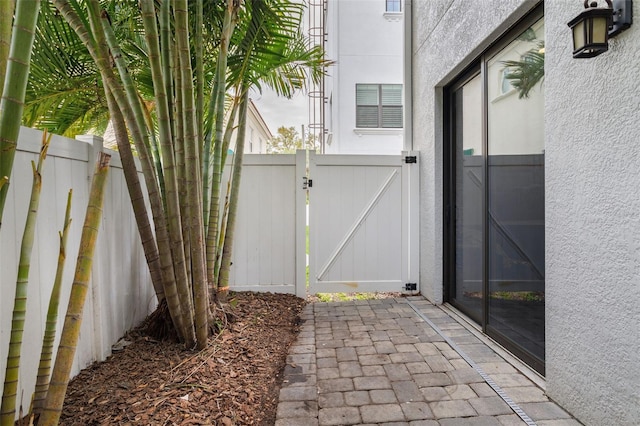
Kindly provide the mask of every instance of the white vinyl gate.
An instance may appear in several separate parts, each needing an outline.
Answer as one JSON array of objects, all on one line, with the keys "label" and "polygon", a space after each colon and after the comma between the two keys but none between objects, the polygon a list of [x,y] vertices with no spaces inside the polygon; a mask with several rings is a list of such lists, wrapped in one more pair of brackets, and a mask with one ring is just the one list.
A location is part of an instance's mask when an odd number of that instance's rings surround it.
[{"label": "white vinyl gate", "polygon": [[[308,269],[309,293],[393,291],[418,291],[418,165],[412,162],[417,158],[412,152],[396,156],[351,155],[322,155],[309,152],[299,151],[296,155],[245,155],[232,263],[231,288],[237,290],[288,292],[304,297],[307,292],[307,261]],[[306,242],[307,219],[309,240],[308,251]]]},{"label": "white vinyl gate", "polygon": [[317,155],[311,152],[309,162],[309,239],[309,291],[313,294],[319,292],[365,292],[384,291],[388,292],[417,291],[418,259],[417,221],[418,207],[418,169],[415,155],[390,156],[356,155]]}]

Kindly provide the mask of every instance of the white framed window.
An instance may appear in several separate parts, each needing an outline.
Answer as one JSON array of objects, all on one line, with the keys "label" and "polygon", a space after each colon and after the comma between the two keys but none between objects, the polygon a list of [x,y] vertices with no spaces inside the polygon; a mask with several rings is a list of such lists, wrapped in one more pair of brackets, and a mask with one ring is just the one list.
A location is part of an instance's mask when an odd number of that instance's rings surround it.
[{"label": "white framed window", "polygon": [[514,90],[514,89],[509,78],[510,72],[509,68],[504,68],[501,72],[500,93],[501,95],[506,94]]},{"label": "white framed window", "polygon": [[403,128],[402,84],[356,84],[356,128]]},{"label": "white framed window", "polygon": [[386,4],[385,7],[385,11],[388,12],[401,12],[401,0],[385,0]]}]

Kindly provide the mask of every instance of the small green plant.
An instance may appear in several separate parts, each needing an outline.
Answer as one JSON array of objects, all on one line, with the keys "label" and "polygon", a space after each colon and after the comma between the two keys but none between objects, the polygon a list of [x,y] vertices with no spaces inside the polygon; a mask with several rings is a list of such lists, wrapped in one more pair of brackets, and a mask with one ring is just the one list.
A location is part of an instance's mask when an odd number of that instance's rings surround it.
[{"label": "small green plant", "polygon": [[544,301],[544,292],[530,292],[524,291],[514,292],[502,291],[500,292],[491,292],[491,299],[496,299],[514,301],[537,302]]},{"label": "small green plant", "polygon": [[332,294],[328,293],[317,293],[316,296],[320,301],[321,302],[331,302],[332,300]]},{"label": "small green plant", "polygon": [[320,302],[341,302],[357,300],[369,300],[378,299],[384,297],[381,293],[374,292],[366,293],[346,293],[342,292],[340,293],[318,293],[314,296],[316,296]]}]

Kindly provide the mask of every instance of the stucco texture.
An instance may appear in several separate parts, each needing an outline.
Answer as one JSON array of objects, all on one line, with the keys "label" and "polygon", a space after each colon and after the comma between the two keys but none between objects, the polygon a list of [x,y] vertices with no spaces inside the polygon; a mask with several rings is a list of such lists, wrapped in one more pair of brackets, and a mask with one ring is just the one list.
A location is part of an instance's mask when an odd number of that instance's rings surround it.
[{"label": "stucco texture", "polygon": [[[545,82],[546,174],[546,326],[547,393],[587,424],[640,425],[640,239],[640,158],[638,146],[640,139],[640,27],[637,23],[612,41],[608,52],[594,59],[572,59],[571,33],[565,23],[581,12],[581,5],[563,1],[550,1],[545,4],[546,37]],[[634,16],[640,16],[640,2],[635,1]]]},{"label": "stucco texture", "polygon": [[[613,40],[607,53],[593,59],[572,59],[571,31],[565,24],[582,10],[582,1],[556,0],[545,2],[545,138],[546,378],[548,395],[587,425],[640,425],[640,231],[640,78],[640,22]],[[443,188],[443,121],[442,90],[515,22],[532,10],[537,2],[518,0],[433,0],[413,2],[413,127],[414,147],[421,155],[421,289],[434,304],[443,302],[442,246]],[[640,17],[640,0],[634,3],[634,16]]]}]

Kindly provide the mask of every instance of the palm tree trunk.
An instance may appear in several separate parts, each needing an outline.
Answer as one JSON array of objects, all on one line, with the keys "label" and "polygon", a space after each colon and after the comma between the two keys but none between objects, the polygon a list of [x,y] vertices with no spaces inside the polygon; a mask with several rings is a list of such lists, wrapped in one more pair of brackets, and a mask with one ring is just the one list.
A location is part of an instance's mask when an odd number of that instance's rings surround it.
[{"label": "palm tree trunk", "polygon": [[70,297],[50,385],[42,415],[38,422],[38,426],[53,426],[58,424],[68,383],[79,336],[85,301],[90,279],[92,262],[102,215],[104,192],[109,168],[110,156],[102,151],[99,155],[91,187],[88,205],[81,237],[78,257]]},{"label": "palm tree trunk", "polygon": [[173,82],[172,63],[172,53],[174,50],[170,22],[170,0],[161,0],[159,23],[160,31],[160,41],[162,48],[160,52],[161,54],[162,66],[162,74],[165,92],[167,96],[169,123],[173,123],[173,99],[172,97],[174,80]]},{"label": "palm tree trunk", "polygon": [[232,251],[237,212],[242,169],[243,155],[246,131],[248,100],[248,88],[243,85],[243,92],[240,105],[238,131],[236,141],[236,151],[234,155],[234,160],[232,184],[229,205],[229,212],[228,216],[223,249],[218,289],[218,297],[220,301],[224,302],[228,294],[229,286],[229,277]]},{"label": "palm tree trunk", "polygon": [[[126,98],[123,88],[112,70],[100,20],[94,16],[99,13],[93,13],[92,24],[97,25],[100,30],[94,31],[95,43],[83,21],[71,6],[68,0],[52,0],[55,6],[66,21],[76,33],[88,50],[101,73],[103,84],[108,86],[116,101],[118,107],[123,113],[128,127],[140,156],[146,185],[156,230],[156,239],[160,256],[160,260],[168,306],[173,319],[177,315],[176,306],[172,306],[170,302],[177,299],[172,297],[178,288],[170,245],[170,240],[162,201],[159,195],[156,174],[148,154],[142,131],[144,124],[140,124],[132,113],[132,108]],[[195,338],[193,333],[189,333],[187,327],[182,331],[187,346],[193,346]],[[96,2],[90,2],[89,6],[97,10]]]},{"label": "palm tree trunk", "polygon": [[174,4],[176,41],[180,60],[180,69],[182,80],[182,88],[185,132],[185,159],[188,197],[192,259],[191,263],[192,273],[195,315],[196,341],[198,349],[206,348],[208,336],[208,311],[209,307],[204,249],[204,227],[202,214],[201,177],[200,173],[199,152],[200,138],[196,131],[196,116],[194,108],[194,91],[192,78],[193,74],[190,61],[188,26],[188,5],[186,0],[176,0]]},{"label": "palm tree trunk", "polygon": [[195,44],[196,71],[195,75],[196,87],[196,102],[195,106],[196,114],[196,133],[200,139],[198,146],[199,152],[198,154],[201,159],[203,155],[203,130],[204,102],[204,60],[203,55],[204,51],[203,34],[203,0],[196,0]]},{"label": "palm tree trunk", "polygon": [[223,156],[222,151],[224,120],[225,82],[226,75],[228,51],[230,40],[236,25],[239,6],[234,0],[228,0],[225,12],[219,50],[219,56],[217,66],[216,86],[219,90],[215,95],[217,104],[215,106],[215,123],[214,154],[211,193],[211,202],[208,220],[207,245],[207,279],[210,287],[216,288],[215,266],[218,249],[219,225],[220,214],[219,210],[221,177],[224,165],[222,161]]},{"label": "palm tree trunk", "polygon": [[179,218],[177,225],[180,229],[182,238],[180,246],[175,245],[175,250],[181,250],[184,254],[184,263],[186,270],[185,279],[185,283],[188,283],[188,291],[180,295],[183,300],[183,310],[189,309],[190,320],[193,324],[193,298],[191,288],[192,281],[191,270],[191,259],[189,221],[187,187],[185,157],[184,117],[182,92],[178,89],[182,87],[182,76],[180,70],[180,61],[177,53],[177,49],[174,49],[174,64],[175,86],[177,89],[175,104],[176,109],[174,117],[174,146],[176,162],[176,171],[178,187],[177,193],[178,193],[176,212]]},{"label": "palm tree trunk", "polygon": [[[16,4],[15,17],[11,38],[11,43],[0,103],[0,179],[10,178],[15,154],[24,104],[25,92],[29,74],[29,68],[36,24],[40,6],[40,1],[32,2],[20,1]],[[0,229],[2,221],[2,216],[10,182],[6,182],[0,189]],[[2,18],[11,21],[11,16]]]},{"label": "palm tree trunk", "polygon": [[[169,104],[169,97],[166,91],[166,83],[163,77],[163,66],[160,46],[158,42],[158,32],[153,0],[144,0],[140,3],[148,48],[148,52],[154,87],[160,140],[166,190],[166,210],[170,233],[172,241],[182,243],[184,236],[182,231],[178,189],[178,178],[174,148],[172,144],[172,134]],[[173,244],[173,251],[179,250],[177,244]],[[182,310],[186,309],[189,305],[183,303]],[[164,47],[169,50],[169,45]]]},{"label": "palm tree trunk", "polygon": [[19,376],[20,356],[26,316],[27,295],[31,253],[33,245],[36,226],[36,222],[42,184],[42,165],[48,149],[50,139],[45,132],[43,136],[43,142],[37,166],[32,162],[33,174],[33,181],[30,202],[22,240],[16,285],[11,331],[2,399],[0,410],[0,421],[2,426],[14,424],[16,406],[17,390]]},{"label": "palm tree trunk", "polygon": [[14,0],[10,0],[6,1],[0,1],[0,96],[4,84],[5,76],[9,54],[11,38],[13,15],[15,4]]},{"label": "palm tree trunk", "polygon": [[149,219],[142,189],[138,175],[133,154],[130,148],[130,143],[124,118],[113,97],[108,87],[105,87],[105,92],[109,106],[111,120],[123,168],[124,176],[137,225],[155,293],[159,303],[165,298],[165,292],[158,249]]},{"label": "palm tree trunk", "polygon": [[[229,202],[231,183],[231,178],[228,182],[225,194],[225,202],[223,207],[222,214],[218,228],[219,228],[217,246],[217,251],[212,258],[215,259],[214,269],[212,290],[215,290],[216,294],[219,282],[219,276],[222,257],[222,251],[226,234],[226,230],[229,207]],[[234,99],[229,116],[223,139],[221,164],[225,166],[232,137],[234,133],[236,124],[236,118],[239,107],[238,97],[234,97]]]},{"label": "palm tree trunk", "polygon": [[[167,191],[167,202],[163,217],[165,217],[168,227],[171,249],[169,253],[172,257],[172,261],[178,298],[180,302],[180,315],[183,319],[178,321],[173,325],[181,325],[185,328],[177,333],[183,336],[188,347],[194,346],[194,328],[191,314],[190,291],[187,270],[188,266],[184,259],[185,253],[183,247],[183,236],[180,225],[180,214],[178,209],[174,210],[175,204],[175,181],[166,179],[165,183],[169,183],[170,187]],[[136,117],[135,122],[144,123],[144,116],[140,99],[135,89],[135,85],[128,71],[116,39],[107,17],[102,15],[102,28],[111,52],[124,84],[128,100]],[[98,4],[96,0],[91,0],[88,5],[95,5],[97,11]]]},{"label": "palm tree trunk", "polygon": [[60,246],[56,274],[49,302],[42,350],[41,353],[33,401],[34,414],[39,415],[43,409],[49,385],[49,381],[52,363],[54,343],[56,331],[60,293],[66,257],[66,246],[71,219],[70,214],[71,210],[72,190],[69,190],[65,216],[63,227],[63,231],[59,234],[60,238]]}]

